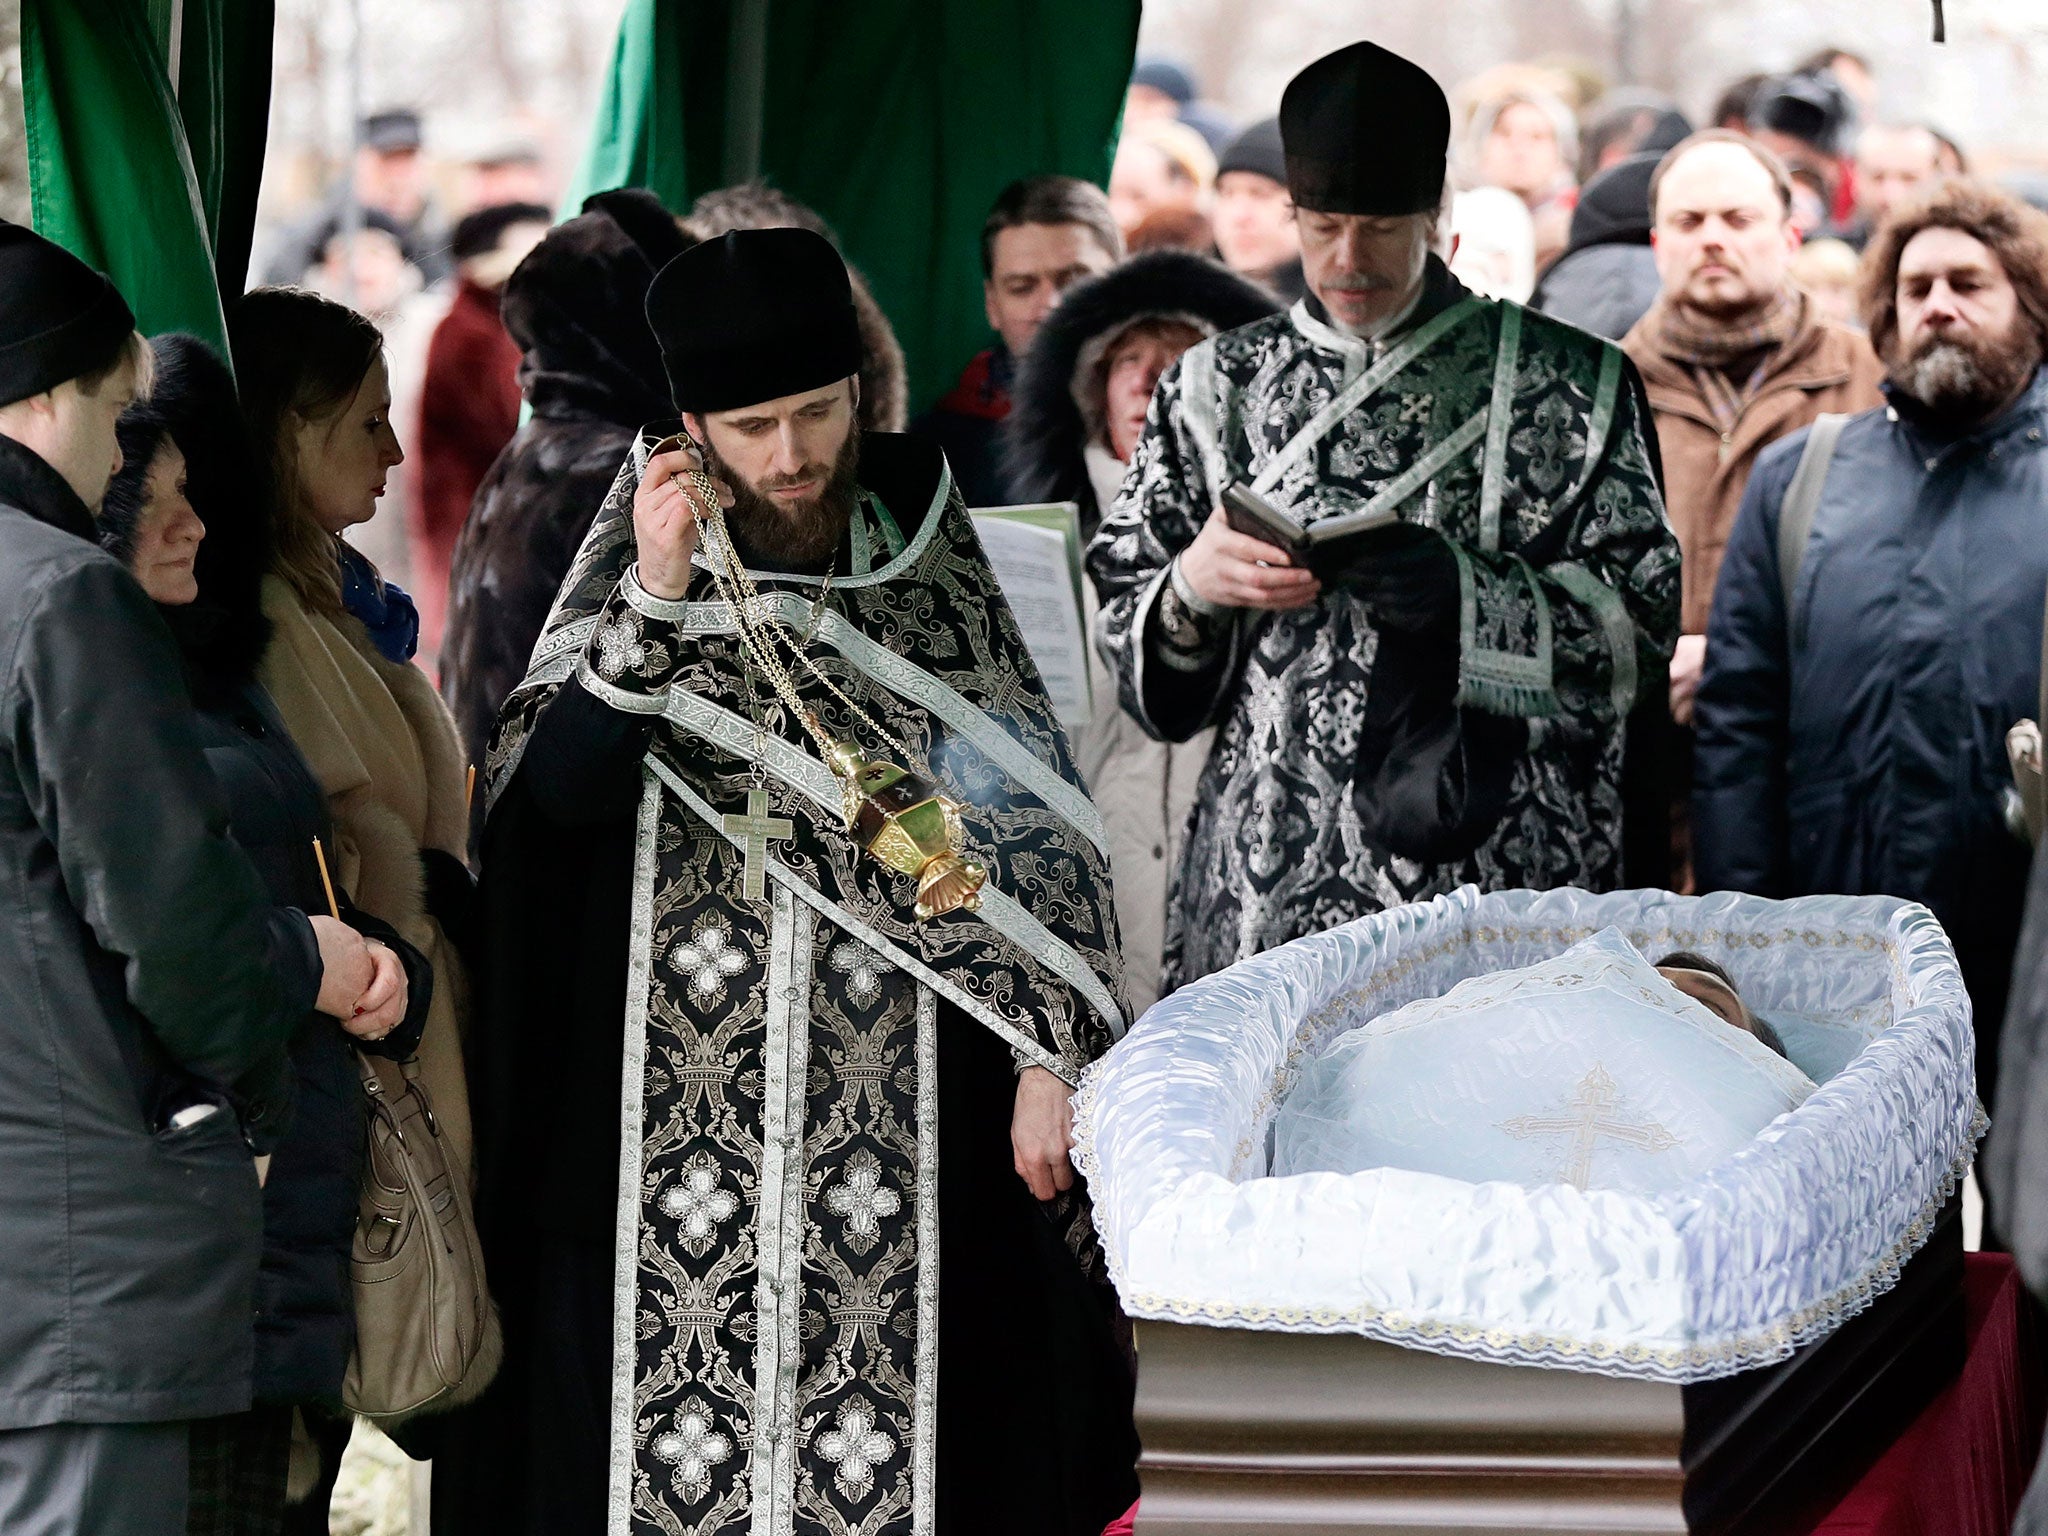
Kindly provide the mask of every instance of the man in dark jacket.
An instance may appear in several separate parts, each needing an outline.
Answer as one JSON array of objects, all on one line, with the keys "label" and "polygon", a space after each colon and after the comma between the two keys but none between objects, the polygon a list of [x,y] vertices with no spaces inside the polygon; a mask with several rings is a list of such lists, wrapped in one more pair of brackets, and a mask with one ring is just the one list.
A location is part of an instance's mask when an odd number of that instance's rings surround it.
[{"label": "man in dark jacket", "polygon": [[1657,298],[1660,282],[1651,243],[1650,180],[1664,154],[1659,151],[1640,153],[1618,162],[1597,175],[1583,187],[1573,212],[1566,250],[1543,275],[1530,300],[1531,308],[1617,342],[1639,321]]},{"label": "man in dark jacket", "polygon": [[2011,788],[2004,739],[2010,725],[2037,712],[2044,593],[2048,577],[2048,382],[2037,374],[2048,329],[2048,217],[1983,184],[1952,183],[1881,230],[1865,266],[1864,319],[1888,374],[1888,405],[1847,419],[1805,537],[1780,538],[1787,494],[1812,429],[1788,438],[1758,459],[1720,570],[1696,712],[1695,852],[1699,886],[1781,897],[1820,892],[1891,894],[1928,904],[1953,939],[1976,1017],[1979,1095],[1992,1101],[1998,1040],[2030,856],[2004,814]]},{"label": "man in dark jacket", "polygon": [[1124,255],[1122,238],[1103,192],[1089,183],[1065,176],[1045,175],[1014,181],[998,195],[984,224],[981,240],[986,315],[997,337],[995,345],[972,358],[951,390],[910,428],[938,443],[969,507],[999,505],[1011,500],[1001,468],[1000,427],[1012,408],[1011,385],[1016,362],[1029,350],[1039,327],[1068,286],[1111,268]]},{"label": "man in dark jacket", "polygon": [[533,646],[562,581],[640,425],[672,414],[658,348],[644,317],[645,296],[657,269],[694,242],[655,197],[643,191],[616,191],[587,199],[583,213],[552,230],[511,275],[504,290],[503,322],[523,354],[519,380],[533,412],[480,485],[453,556],[449,615],[442,656],[442,687],[473,760],[480,765],[501,704],[525,676]]},{"label": "man in dark jacket", "polygon": [[313,1007],[347,1016],[370,982],[373,964],[360,938],[330,919],[272,907],[247,859],[229,842],[221,794],[206,766],[171,638],[134,579],[94,543],[93,513],[119,460],[115,422],[146,376],[131,313],[111,284],[55,245],[18,226],[0,225],[0,756],[0,886],[9,892],[9,921],[0,927],[0,1481],[0,1531],[170,1536],[185,1531],[189,1420],[241,1411],[250,1404],[253,1294],[261,1230],[258,1181],[231,1087],[280,1050]]}]

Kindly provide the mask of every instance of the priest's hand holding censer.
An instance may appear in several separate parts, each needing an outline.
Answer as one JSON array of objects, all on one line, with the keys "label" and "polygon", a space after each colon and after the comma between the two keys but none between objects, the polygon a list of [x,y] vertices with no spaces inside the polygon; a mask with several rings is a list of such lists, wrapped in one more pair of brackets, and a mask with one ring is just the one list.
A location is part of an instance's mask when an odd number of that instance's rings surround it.
[{"label": "priest's hand holding censer", "polygon": [[748,666],[765,679],[811,738],[840,784],[845,825],[865,850],[884,865],[917,878],[916,916],[922,921],[957,910],[975,911],[987,877],[985,867],[961,856],[965,837],[958,804],[943,794],[928,766],[921,772],[867,754],[857,741],[831,738],[814,710],[800,697],[791,663],[835,698],[858,724],[913,763],[919,755],[866,713],[815,666],[801,641],[767,610],[729,536],[722,512],[734,501],[729,490],[704,472],[701,454],[687,436],[676,435],[658,444],[635,496],[634,515],[642,586],[655,597],[677,601],[687,589],[692,555],[701,541],[718,594],[732,608]]}]

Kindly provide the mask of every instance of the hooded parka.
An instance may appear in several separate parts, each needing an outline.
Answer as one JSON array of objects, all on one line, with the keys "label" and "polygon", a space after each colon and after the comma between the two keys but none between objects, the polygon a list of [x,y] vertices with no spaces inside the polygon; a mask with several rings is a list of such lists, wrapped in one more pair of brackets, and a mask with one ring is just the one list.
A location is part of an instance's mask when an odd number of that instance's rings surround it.
[{"label": "hooded parka", "polygon": [[647,193],[610,193],[555,229],[521,263],[506,285],[502,313],[507,330],[523,351],[519,380],[532,413],[480,485],[452,558],[450,608],[441,656],[442,686],[472,761],[482,765],[500,705],[526,674],[531,651],[567,570],[641,424],[673,415],[660,354],[643,309],[657,267],[693,242]]},{"label": "hooded parka", "polygon": [[[1017,501],[1078,504],[1083,542],[1091,538],[1122,477],[1123,466],[1109,453],[1104,425],[1106,353],[1123,331],[1141,320],[1176,321],[1206,337],[1277,313],[1280,306],[1267,290],[1203,257],[1178,250],[1144,253],[1069,290],[1041,327],[1017,378],[1014,408],[1003,426],[1005,476]],[[1207,729],[1182,744],[1156,741],[1119,706],[1114,678],[1091,649],[1093,717],[1072,735],[1078,765],[1107,826],[1129,998],[1138,1013],[1159,997],[1168,896],[1183,833],[1215,734]],[[1093,585],[1087,591],[1086,632],[1094,633]]]}]

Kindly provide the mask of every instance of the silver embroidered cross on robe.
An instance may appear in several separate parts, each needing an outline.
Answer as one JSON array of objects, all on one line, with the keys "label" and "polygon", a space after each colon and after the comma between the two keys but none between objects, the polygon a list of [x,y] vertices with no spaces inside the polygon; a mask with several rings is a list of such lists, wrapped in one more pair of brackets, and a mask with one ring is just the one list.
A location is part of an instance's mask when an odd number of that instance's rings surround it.
[{"label": "silver embroidered cross on robe", "polygon": [[[1103,826],[1075,774],[1063,735],[937,455],[897,439],[862,444],[862,484],[875,462],[923,453],[930,463],[917,508],[863,497],[828,594],[816,577],[749,573],[836,688],[924,761],[960,805],[969,850],[990,876],[978,910],[915,918],[916,882],[867,854],[846,827],[839,784],[805,733],[747,667],[731,614],[701,568],[684,602],[660,601],[633,574],[632,495],[657,432],[650,428],[621,472],[569,576],[522,688],[507,706],[488,768],[493,796],[504,793],[567,681],[620,714],[652,718],[639,805],[630,936],[615,1285],[609,1530],[675,1536],[924,1536],[935,1529],[941,1458],[941,1219],[953,1180],[978,1176],[937,1158],[946,1114],[938,1062],[995,1038],[996,1076],[1035,1064],[1071,1082],[1123,1029]],[[1098,1260],[1080,1192],[1026,1219],[1058,1223],[1053,1247],[1069,1266]],[[826,689],[800,688],[834,735],[859,739],[863,728]]]}]

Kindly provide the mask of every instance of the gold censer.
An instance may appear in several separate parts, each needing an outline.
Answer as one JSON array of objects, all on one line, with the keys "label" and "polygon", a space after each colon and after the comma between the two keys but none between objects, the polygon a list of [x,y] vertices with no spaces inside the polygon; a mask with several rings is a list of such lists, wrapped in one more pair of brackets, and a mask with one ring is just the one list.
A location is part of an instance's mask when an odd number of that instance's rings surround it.
[{"label": "gold censer", "polygon": [[827,762],[841,782],[847,828],[867,852],[885,865],[917,879],[916,917],[921,921],[958,910],[977,911],[987,876],[983,865],[963,857],[964,831],[958,804],[938,790],[930,781],[895,764],[865,757],[856,744],[840,739],[827,750]]}]

